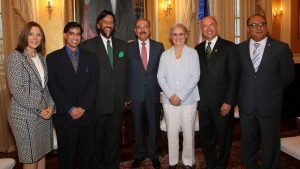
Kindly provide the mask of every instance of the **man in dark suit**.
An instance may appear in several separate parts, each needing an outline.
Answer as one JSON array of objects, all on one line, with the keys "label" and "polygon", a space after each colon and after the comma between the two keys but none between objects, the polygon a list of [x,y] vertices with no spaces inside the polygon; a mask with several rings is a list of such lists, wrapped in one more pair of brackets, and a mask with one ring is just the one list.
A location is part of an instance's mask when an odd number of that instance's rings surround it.
[{"label": "man in dark suit", "polygon": [[[137,168],[144,159],[148,157],[152,160],[152,164],[155,169],[160,168],[160,163],[158,159],[158,150],[159,142],[158,144],[160,107],[160,88],[157,81],[157,72],[161,54],[164,50],[163,44],[150,39],[150,22],[146,19],[137,19],[135,26],[135,33],[138,38],[139,39],[128,44],[127,52],[129,63],[129,87],[130,91],[131,107],[133,115],[136,150],[136,157],[132,165],[133,168]],[[145,118],[147,119],[148,129],[148,144],[147,149],[144,143],[144,136]]]},{"label": "man in dark suit", "polygon": [[[292,82],[294,78],[294,65],[291,52],[287,44],[273,39],[268,36],[267,22],[265,17],[259,14],[255,14],[247,20],[248,31],[250,34],[250,39],[247,40],[238,45],[238,49],[240,56],[240,63],[241,67],[240,76],[240,83],[238,105],[239,105],[241,125],[241,158],[248,169],[255,169],[259,168],[270,169],[274,169],[279,168],[280,142],[280,127],[282,104],[282,89]],[[262,155],[263,161],[262,166],[258,166],[257,161],[257,149],[259,140],[261,140]]]},{"label": "man in dark suit", "polygon": [[53,116],[54,123],[57,131],[59,158],[59,169],[75,169],[76,165],[77,151],[79,151],[80,161],[80,168],[89,169],[94,169],[95,130],[95,102],[98,78],[98,66],[96,58],[93,54],[78,48],[83,30],[79,23],[74,22],[70,22],[65,26],[64,31],[65,47],[51,53],[47,57],[47,63],[49,75],[49,89],[56,106],[56,112]]},{"label": "man in dark suit", "polygon": [[88,27],[89,25],[95,33],[96,35],[95,24],[94,20],[95,21],[99,13],[104,10],[108,10],[112,11],[115,16],[115,26],[114,37],[115,37],[122,40],[126,42],[130,40],[134,40],[135,39],[134,30],[134,23],[136,19],[136,14],[133,7],[132,0],[90,0],[87,9],[88,7],[87,14],[87,18],[89,23]]},{"label": "man in dark suit", "polygon": [[96,104],[97,121],[96,130],[96,154],[98,166],[97,168],[110,169],[115,169],[119,167],[120,159],[120,138],[121,122],[123,114],[128,98],[128,61],[126,52],[127,44],[122,40],[112,37],[112,34],[114,30],[115,20],[113,13],[111,11],[103,10],[97,18],[97,26],[99,35],[97,37],[87,40],[82,43],[82,48],[95,54],[97,57],[99,65],[99,77]]},{"label": "man in dark suit", "polygon": [[[216,168],[225,169],[230,155],[233,125],[233,110],[236,103],[237,90],[238,86],[238,76],[239,66],[237,49],[235,44],[229,41],[223,39],[217,35],[217,22],[214,17],[208,16],[203,19],[201,23],[203,37],[207,40],[196,46],[196,49],[199,55],[201,73],[200,80],[198,84],[200,95],[200,102],[198,103],[199,117],[202,150],[206,161],[206,168]],[[219,151],[217,154],[216,145],[216,140],[219,144]]]}]

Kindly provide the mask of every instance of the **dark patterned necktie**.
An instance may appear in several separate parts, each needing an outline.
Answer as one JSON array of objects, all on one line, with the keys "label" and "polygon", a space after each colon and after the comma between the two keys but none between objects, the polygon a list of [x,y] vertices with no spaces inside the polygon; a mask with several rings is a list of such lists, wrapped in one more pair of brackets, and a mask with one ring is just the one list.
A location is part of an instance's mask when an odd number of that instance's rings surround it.
[{"label": "dark patterned necktie", "polygon": [[211,45],[210,47],[211,43],[212,42],[208,42],[208,44],[205,50],[205,55],[207,60],[210,58],[211,54]]},{"label": "dark patterned necktie", "polygon": [[111,41],[107,40],[107,52],[112,69],[113,67],[113,50],[110,44],[110,42]]},{"label": "dark patterned necktie", "polygon": [[78,61],[77,52],[76,51],[72,51],[72,54],[71,61],[75,71],[76,74],[77,72],[78,65]]}]

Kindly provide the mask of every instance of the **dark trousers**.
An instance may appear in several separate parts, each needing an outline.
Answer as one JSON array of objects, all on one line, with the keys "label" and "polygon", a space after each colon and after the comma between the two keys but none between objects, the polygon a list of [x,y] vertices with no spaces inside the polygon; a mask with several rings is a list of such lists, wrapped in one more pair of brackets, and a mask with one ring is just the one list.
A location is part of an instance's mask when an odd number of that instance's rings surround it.
[{"label": "dark trousers", "polygon": [[96,151],[97,169],[117,169],[119,168],[120,160],[120,146],[121,122],[123,115],[123,114],[118,112],[114,112],[106,115],[102,115],[98,116],[98,121],[96,125]]},{"label": "dark trousers", "polygon": [[76,169],[76,163],[77,155],[79,155],[79,163],[80,169],[94,169],[95,147],[95,125],[90,125],[81,127],[64,128],[60,128],[56,127],[58,144],[59,160],[59,168],[62,169]]},{"label": "dark trousers", "polygon": [[[253,114],[247,115],[240,112],[241,136],[241,159],[248,169],[256,169],[260,168],[267,169],[275,169],[279,168],[280,148],[280,114],[266,117],[260,117],[255,111]],[[258,147],[261,147],[262,151],[263,164],[260,167],[257,162]],[[261,146],[259,146],[259,140],[261,140]]]},{"label": "dark trousers", "polygon": [[[152,159],[158,159],[159,136],[160,112],[160,104],[158,103],[152,103],[149,101],[145,101],[141,103],[132,103],[131,106],[132,111],[133,115],[134,129],[135,138],[136,154],[136,158],[141,158],[148,157]],[[148,145],[146,149],[144,138],[145,138],[144,128],[147,123],[148,125],[148,140],[146,141]]]},{"label": "dark trousers", "polygon": [[[233,122],[233,108],[227,116],[222,116],[219,108],[213,109],[204,106],[199,107],[199,113],[200,137],[202,150],[206,161],[206,168],[226,169],[230,155],[231,146],[232,142]],[[218,147],[219,152],[217,153],[216,146],[218,142],[219,148]]]}]

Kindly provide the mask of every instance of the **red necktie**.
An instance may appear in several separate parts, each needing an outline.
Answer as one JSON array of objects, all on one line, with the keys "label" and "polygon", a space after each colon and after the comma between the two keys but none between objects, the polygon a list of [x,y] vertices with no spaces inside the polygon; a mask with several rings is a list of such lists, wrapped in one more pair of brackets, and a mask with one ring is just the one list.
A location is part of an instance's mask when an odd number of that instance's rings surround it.
[{"label": "red necktie", "polygon": [[147,70],[147,50],[145,46],[147,44],[143,42],[142,45],[142,50],[141,54],[143,65],[145,70]]}]

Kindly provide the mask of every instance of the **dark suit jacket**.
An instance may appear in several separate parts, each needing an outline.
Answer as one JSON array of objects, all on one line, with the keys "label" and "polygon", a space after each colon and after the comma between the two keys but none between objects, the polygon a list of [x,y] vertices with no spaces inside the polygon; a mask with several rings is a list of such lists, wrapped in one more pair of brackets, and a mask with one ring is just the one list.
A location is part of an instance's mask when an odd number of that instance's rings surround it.
[{"label": "dark suit jacket", "polygon": [[233,107],[236,103],[236,101],[239,78],[238,75],[239,68],[238,55],[237,49],[235,44],[229,41],[222,39],[219,37],[212,51],[211,56],[208,61],[206,60],[205,51],[205,41],[196,46],[196,49],[199,55],[201,74],[198,86],[200,94],[200,98],[199,106],[204,105],[208,106],[213,109],[218,108],[225,102]]},{"label": "dark suit jacket", "polygon": [[140,103],[144,101],[145,97],[149,98],[150,102],[155,103],[160,103],[160,92],[161,90],[158,84],[157,77],[157,72],[160,59],[161,55],[164,50],[163,44],[152,40],[150,40],[149,58],[147,70],[144,69],[140,53],[139,45],[137,40],[128,44],[127,52],[128,56],[129,64],[129,84],[130,98],[133,103]]},{"label": "dark suit jacket", "polygon": [[[134,10],[133,5],[131,0],[118,0],[116,1],[116,5],[115,22],[116,22],[115,27],[114,37],[126,41],[135,39],[134,29],[135,23],[136,18],[137,20],[136,14]],[[97,32],[95,28],[95,22],[99,14],[104,10],[108,10],[112,11],[112,8],[110,0],[90,0],[87,13],[87,16],[89,20],[91,26],[94,30],[95,34]]]},{"label": "dark suit jacket", "polygon": [[[95,109],[94,105],[96,96],[98,71],[98,66],[96,58],[93,54],[83,50],[80,50],[78,69],[78,73],[76,74],[66,51],[65,47],[50,53],[47,57],[47,63],[49,75],[49,87],[50,93],[56,105],[57,112],[53,116],[55,125],[59,127],[64,127],[69,128],[69,127],[89,125],[95,123]],[[81,107],[86,110],[85,114],[79,119],[75,120],[68,114],[68,110],[74,106]]]},{"label": "dark suit jacket", "polygon": [[258,114],[264,116],[277,115],[281,112],[282,102],[282,89],[292,82],[294,78],[294,65],[291,52],[287,44],[273,39],[269,37],[266,44],[262,58],[261,62],[256,73],[251,60],[249,46],[250,39],[238,45],[238,50],[240,55],[240,59],[239,57],[241,67],[240,76],[239,101],[238,103],[241,112],[247,114],[253,113],[255,108]]},{"label": "dark suit jacket", "polygon": [[91,52],[96,55],[99,65],[99,80],[97,93],[96,104],[96,110],[98,114],[109,114],[113,112],[118,112],[123,113],[125,109],[125,103],[128,99],[128,63],[126,51],[127,45],[124,41],[120,40],[121,39],[112,38],[112,43],[114,58],[114,62],[113,70],[110,64],[108,56],[103,42],[100,36],[84,41],[81,45],[82,48],[86,50]]}]

